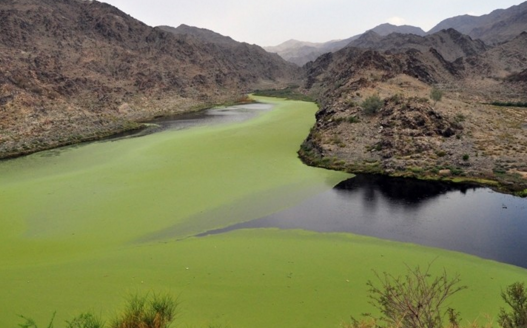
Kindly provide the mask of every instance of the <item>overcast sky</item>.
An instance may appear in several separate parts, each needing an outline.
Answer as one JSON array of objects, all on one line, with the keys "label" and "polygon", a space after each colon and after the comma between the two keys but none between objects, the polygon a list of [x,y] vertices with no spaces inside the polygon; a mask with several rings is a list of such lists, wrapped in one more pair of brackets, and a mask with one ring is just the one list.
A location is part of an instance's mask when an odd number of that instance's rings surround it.
[{"label": "overcast sky", "polygon": [[481,16],[499,8],[507,8],[524,2],[520,0],[447,0],[436,1],[412,0],[260,0],[124,0],[103,0],[151,26],[167,25],[175,27],[184,24],[209,29],[237,40],[263,46],[277,45],[290,39],[315,42],[325,42],[330,40],[347,38],[359,34],[380,24],[388,22],[397,25],[414,25],[428,31],[443,19],[466,14]]}]

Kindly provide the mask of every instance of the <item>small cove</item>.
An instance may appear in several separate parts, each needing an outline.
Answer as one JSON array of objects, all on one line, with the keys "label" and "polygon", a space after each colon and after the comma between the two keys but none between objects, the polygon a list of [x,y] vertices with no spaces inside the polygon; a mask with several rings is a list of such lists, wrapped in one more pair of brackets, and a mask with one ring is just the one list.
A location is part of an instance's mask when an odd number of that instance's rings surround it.
[{"label": "small cove", "polygon": [[353,233],[391,240],[412,243],[457,251],[522,267],[527,268],[527,257],[524,252],[527,247],[527,200],[509,195],[501,194],[486,188],[440,182],[435,182],[367,175],[358,175],[357,177],[341,182],[332,189],[312,197],[298,205],[278,213],[259,219],[204,233],[199,236],[228,232],[240,229],[270,228],[291,229],[300,229],[325,233],[336,232]]},{"label": "small cove", "polygon": [[206,109],[194,112],[184,113],[163,117],[156,118],[145,123],[147,127],[138,131],[131,131],[112,136],[106,140],[117,141],[129,137],[141,137],[164,131],[175,130],[181,130],[203,126],[213,126],[222,124],[237,123],[246,121],[272,109],[273,105],[264,103],[250,103],[244,104]]}]

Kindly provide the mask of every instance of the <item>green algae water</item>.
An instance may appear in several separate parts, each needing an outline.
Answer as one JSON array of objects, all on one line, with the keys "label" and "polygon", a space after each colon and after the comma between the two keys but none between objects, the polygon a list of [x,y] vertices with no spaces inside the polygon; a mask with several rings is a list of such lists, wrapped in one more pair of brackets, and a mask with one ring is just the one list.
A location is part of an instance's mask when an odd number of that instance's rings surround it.
[{"label": "green algae water", "polygon": [[166,131],[142,137],[90,144],[61,151],[59,156],[48,156],[57,152],[46,152],[0,163],[0,327],[16,327],[20,314],[34,318],[43,325],[57,312],[55,327],[62,327],[65,321],[84,311],[93,311],[110,320],[128,294],[138,292],[167,292],[178,297],[181,303],[175,326],[190,327],[207,327],[211,325],[230,327],[336,327],[350,316],[373,310],[367,303],[366,281],[372,278],[372,270],[403,273],[406,265],[426,265],[434,260],[434,268],[460,274],[462,282],[470,288],[455,297],[452,304],[469,321],[486,314],[495,315],[502,304],[499,296],[501,288],[515,281],[527,280],[527,271],[457,253],[347,234],[329,234],[269,229],[239,231],[201,238],[192,237],[196,234],[269,215],[299,203],[306,198],[329,189],[349,176],[342,173],[307,167],[296,156],[297,149],[313,124],[316,106],[310,103],[263,98],[257,99],[275,105],[273,110],[245,122],[177,131]]}]

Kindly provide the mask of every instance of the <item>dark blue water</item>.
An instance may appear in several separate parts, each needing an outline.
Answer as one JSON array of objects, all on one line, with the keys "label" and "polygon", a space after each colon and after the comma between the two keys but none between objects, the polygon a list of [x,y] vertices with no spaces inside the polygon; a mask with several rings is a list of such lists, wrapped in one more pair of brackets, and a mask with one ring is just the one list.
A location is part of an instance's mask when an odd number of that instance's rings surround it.
[{"label": "dark blue water", "polygon": [[527,268],[527,199],[501,194],[488,189],[444,183],[366,175],[360,175],[355,178],[342,182],[333,189],[306,200],[297,206],[263,218],[217,230],[207,232],[201,235],[222,233],[238,229],[255,228],[301,229],[320,232],[348,232],[398,241],[407,242],[462,252],[522,267]]}]

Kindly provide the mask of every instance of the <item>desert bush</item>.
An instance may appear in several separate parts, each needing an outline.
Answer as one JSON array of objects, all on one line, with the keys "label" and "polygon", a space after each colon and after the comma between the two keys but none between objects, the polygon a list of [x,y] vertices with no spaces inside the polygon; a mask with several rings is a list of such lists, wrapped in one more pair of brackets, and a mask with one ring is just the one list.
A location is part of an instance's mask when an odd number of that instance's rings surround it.
[{"label": "desert bush", "polygon": [[378,112],[382,107],[384,103],[383,102],[379,96],[380,95],[372,95],[364,100],[361,105],[363,109],[365,114],[370,115],[372,115]]},{"label": "desert bush", "polygon": [[[38,328],[37,324],[36,323],[33,319],[20,315],[21,318],[25,320],[25,322],[21,324],[19,324],[19,327],[24,328]],[[50,322],[47,326],[47,328],[53,328],[53,323],[56,313],[54,313],[51,318]]]},{"label": "desert bush", "polygon": [[442,99],[443,93],[442,91],[435,87],[434,86],[431,90],[430,94],[430,98],[436,103]]},{"label": "desert bush", "polygon": [[105,324],[101,319],[91,313],[83,313],[76,317],[72,320],[71,321],[67,321],[67,328],[104,328]]},{"label": "desert bush", "polygon": [[[144,296],[132,295],[129,299],[124,310],[109,325],[110,328],[169,328],[175,317],[177,304],[173,298],[168,295],[158,295],[154,294],[151,296],[148,295]],[[66,321],[66,328],[103,328],[108,327],[100,318],[90,313],[83,313],[76,317],[70,321]],[[18,326],[22,328],[39,328],[33,319],[22,316],[19,316],[26,321]],[[53,314],[52,319],[46,328],[53,328],[53,322],[56,314]]]},{"label": "desert bush", "polygon": [[457,325],[458,313],[453,310],[443,309],[445,301],[454,294],[466,288],[459,285],[460,279],[457,275],[450,278],[445,270],[440,276],[432,277],[430,273],[431,265],[427,266],[426,270],[422,270],[418,267],[414,269],[408,268],[406,275],[402,277],[395,277],[387,272],[382,275],[376,274],[380,287],[368,280],[370,303],[382,313],[380,318],[371,318],[378,322],[385,322],[390,327],[421,328],[434,328],[443,327],[443,320],[446,313],[451,325]]},{"label": "desert bush", "polygon": [[347,119],[348,123],[359,123],[360,121],[360,119],[358,117],[354,116],[349,116]]},{"label": "desert bush", "polygon": [[505,309],[501,308],[498,318],[498,324],[504,328],[523,328],[527,327],[527,291],[523,283],[517,282],[507,287],[506,291],[502,291],[501,295],[506,304],[513,310],[510,312],[506,312]]},{"label": "desert bush", "polygon": [[110,325],[111,328],[168,328],[174,319],[177,304],[169,295],[161,296],[154,294],[152,297],[135,295],[131,296],[125,309]]}]

